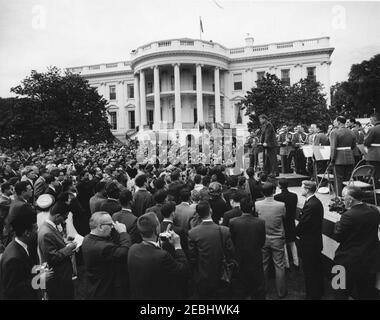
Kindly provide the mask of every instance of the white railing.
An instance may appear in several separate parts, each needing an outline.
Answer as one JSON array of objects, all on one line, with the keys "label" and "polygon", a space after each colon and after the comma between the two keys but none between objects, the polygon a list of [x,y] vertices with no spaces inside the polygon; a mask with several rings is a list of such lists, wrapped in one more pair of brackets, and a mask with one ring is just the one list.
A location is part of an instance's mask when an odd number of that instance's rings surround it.
[{"label": "white railing", "polygon": [[93,66],[89,66],[89,70],[99,70],[100,69],[100,65],[91,65]]},{"label": "white railing", "polygon": [[194,46],[194,41],[189,41],[181,40],[180,43],[181,46]]},{"label": "white railing", "polygon": [[232,49],[230,50],[230,54],[236,54],[243,53],[245,52],[245,48],[235,48],[237,49]]},{"label": "white railing", "polygon": [[278,44],[276,45],[277,49],[289,48],[293,48],[293,42],[288,42],[290,43],[284,43]]},{"label": "white railing", "polygon": [[158,42],[158,46],[160,47],[164,47],[171,46],[171,41],[160,41],[162,42]]},{"label": "white railing", "polygon": [[106,68],[114,68],[118,66],[118,64],[116,63],[112,63],[110,64],[106,64]]},{"label": "white railing", "polygon": [[254,47],[252,49],[253,52],[261,51],[265,51],[269,49],[269,47],[267,44],[266,46],[262,46]]}]

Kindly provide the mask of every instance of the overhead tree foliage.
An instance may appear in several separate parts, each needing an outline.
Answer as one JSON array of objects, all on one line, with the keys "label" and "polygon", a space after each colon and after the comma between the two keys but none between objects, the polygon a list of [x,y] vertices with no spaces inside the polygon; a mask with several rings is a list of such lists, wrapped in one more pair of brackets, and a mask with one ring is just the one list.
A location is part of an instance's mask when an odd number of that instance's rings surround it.
[{"label": "overhead tree foliage", "polygon": [[39,145],[46,148],[70,141],[74,146],[78,141],[86,140],[92,143],[98,143],[104,141],[112,141],[114,138],[111,132],[107,117],[107,101],[98,94],[95,88],[90,87],[89,82],[78,75],[67,71],[63,73],[56,67],[50,67],[46,73],[40,73],[33,70],[30,76],[24,79],[19,86],[14,87],[10,90],[17,94],[18,98],[10,100],[5,98],[0,101],[0,107],[9,121],[0,121],[0,131],[1,135],[7,134],[12,142],[24,147],[31,146],[35,147]]},{"label": "overhead tree foliage", "polygon": [[337,113],[341,113],[349,117],[368,117],[375,111],[380,112],[380,54],[377,54],[369,60],[365,60],[361,63],[352,65],[349,75],[349,79],[343,82],[337,83],[331,88],[332,98],[332,109]]},{"label": "overhead tree foliage", "polygon": [[320,83],[307,79],[302,79],[291,86],[285,84],[273,74],[266,73],[264,77],[256,82],[256,86],[249,91],[241,103],[243,108],[246,109],[246,115],[250,116],[249,128],[254,129],[259,127],[258,115],[262,114],[266,114],[276,129],[286,124],[292,128],[298,124],[307,125],[318,122],[323,124],[331,121],[330,114],[327,108],[325,97],[321,90],[322,88]]}]

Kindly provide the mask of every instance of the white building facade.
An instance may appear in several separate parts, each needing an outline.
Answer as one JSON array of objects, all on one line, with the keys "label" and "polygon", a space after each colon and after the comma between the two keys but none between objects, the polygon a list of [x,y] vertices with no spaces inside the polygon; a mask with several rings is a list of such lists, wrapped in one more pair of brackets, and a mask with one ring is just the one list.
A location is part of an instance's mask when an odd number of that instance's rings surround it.
[{"label": "white building facade", "polygon": [[256,81],[267,72],[275,75],[289,85],[309,76],[322,83],[328,106],[330,103],[330,58],[334,48],[330,47],[328,37],[310,39],[262,45],[253,45],[253,38],[248,37],[244,47],[229,49],[217,43],[193,39],[176,39],[153,42],[140,47],[132,51],[130,60],[112,63],[69,68],[73,72],[78,73],[89,81],[90,85],[97,88],[99,93],[108,101],[109,118],[114,135],[123,140],[128,135],[149,130],[158,131],[199,131],[199,124],[211,124],[215,123],[226,124],[240,132],[247,131],[248,116],[244,115],[245,111],[240,110],[239,103],[250,89],[256,85]]}]

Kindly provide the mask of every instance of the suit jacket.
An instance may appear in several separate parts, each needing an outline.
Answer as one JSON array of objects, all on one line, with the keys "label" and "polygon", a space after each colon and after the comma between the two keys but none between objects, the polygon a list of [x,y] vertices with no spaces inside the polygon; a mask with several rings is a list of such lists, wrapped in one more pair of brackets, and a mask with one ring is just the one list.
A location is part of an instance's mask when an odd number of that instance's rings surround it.
[{"label": "suit jacket", "polygon": [[240,208],[238,207],[236,207],[224,213],[223,220],[222,226],[223,225],[229,227],[230,220],[236,217],[238,217],[242,215],[242,212]]},{"label": "suit jacket", "polygon": [[131,244],[129,236],[126,232],[119,234],[119,243],[115,243],[108,239],[91,234],[87,235],[83,240],[82,249],[83,259],[85,271],[85,298],[91,300],[103,299],[104,300],[126,298],[128,294],[128,283],[127,262],[128,252]]},{"label": "suit jacket", "polygon": [[380,144],[380,122],[377,122],[374,127],[370,128],[367,135],[364,139],[364,145],[369,148],[368,149],[367,160],[370,161],[380,161],[380,147],[378,146],[373,146],[371,147],[372,144]]},{"label": "suit jacket", "polygon": [[242,216],[234,218],[230,221],[230,226],[231,238],[235,249],[237,262],[241,271],[251,270],[257,270],[263,267],[262,260],[262,247],[264,246],[266,238],[265,225],[265,221],[250,214],[243,214]]},{"label": "suit jacket", "polygon": [[44,178],[41,176],[35,181],[34,186],[34,200],[36,201],[40,195],[44,194],[45,190],[48,188],[48,184],[46,183]]},{"label": "suit jacket", "polygon": [[326,134],[325,134],[321,132],[315,135],[314,142],[313,144],[317,146],[321,145],[322,146],[328,146],[330,142],[329,143],[329,139]]},{"label": "suit jacket", "polygon": [[[329,138],[330,139],[331,153],[331,162],[340,165],[350,165],[355,164],[353,151],[356,146],[356,138],[354,133],[350,129],[343,127],[345,128],[339,128],[332,131]],[[341,148],[346,147],[350,148],[346,150],[337,150],[337,148]]]},{"label": "suit jacket", "polygon": [[135,194],[134,192],[133,199],[132,210],[136,217],[139,217],[145,213],[147,208],[151,207],[154,203],[151,193],[144,189],[139,189]]},{"label": "suit jacket", "polygon": [[141,236],[137,228],[137,218],[130,210],[126,209],[122,209],[122,210],[117,212],[112,215],[112,219],[116,222],[117,221],[126,225],[128,235],[129,234],[130,235],[132,244],[136,243],[140,243],[142,241]]},{"label": "suit jacket", "polygon": [[14,201],[10,203],[8,218],[7,216],[6,223],[9,225],[16,215],[17,215],[22,211],[26,209],[31,211],[35,212],[34,208],[27,202],[25,202],[22,198],[16,197]]},{"label": "suit jacket", "polygon": [[292,141],[293,146],[297,147],[296,143],[305,143],[307,141],[307,137],[306,133],[302,132],[296,132],[293,134]]},{"label": "suit jacket", "polygon": [[295,222],[298,199],[298,195],[294,193],[287,190],[282,190],[282,192],[274,196],[274,200],[285,203],[286,212],[284,222],[285,236],[286,242],[293,242],[296,240],[295,229]]},{"label": "suit jacket", "polygon": [[[10,207],[12,201],[10,198],[6,198],[4,195],[0,195],[0,226],[2,227],[4,222],[7,217],[9,213]],[[3,230],[1,228],[0,232],[0,235],[2,235]]]},{"label": "suit jacket", "polygon": [[322,234],[322,227],[324,212],[323,206],[320,200],[314,195],[309,199],[305,203],[301,213],[298,225],[296,227],[296,234],[300,239],[300,245],[304,247],[313,247],[321,251],[323,249]]},{"label": "suit jacket", "polygon": [[258,217],[264,220],[266,229],[266,239],[270,241],[270,240],[275,239],[285,239],[284,225],[283,223],[286,213],[285,204],[281,202],[277,201],[272,198],[266,198],[263,200],[257,201],[255,205],[256,205],[256,210]]},{"label": "suit jacket", "polygon": [[261,189],[261,183],[255,179],[253,178],[248,178],[246,182],[246,184],[245,189],[247,193],[249,193],[253,202],[254,203],[255,203],[257,199],[262,198],[263,196]]},{"label": "suit jacket", "polygon": [[53,270],[53,277],[47,281],[47,288],[48,296],[52,299],[73,299],[74,290],[72,280],[72,275],[73,271],[71,258],[64,254],[66,245],[60,232],[46,221],[41,226],[38,232],[38,246],[41,258],[41,263],[47,262],[47,263]]},{"label": "suit jacket", "polygon": [[221,217],[222,218],[223,217],[225,212],[229,209],[226,202],[220,197],[216,197],[218,198],[213,198],[209,199],[209,203],[212,210],[212,218],[214,222],[218,224]]},{"label": "suit jacket", "polygon": [[174,214],[174,225],[180,227],[186,233],[188,232],[190,219],[192,218],[195,212],[195,208],[191,206],[190,205],[190,204],[186,202],[183,202],[176,206],[176,208]]},{"label": "suit jacket", "polygon": [[286,156],[290,154],[290,152],[294,150],[294,146],[292,144],[292,134],[289,132],[283,132],[279,135],[278,140],[279,144],[280,142],[280,153],[279,153],[282,157],[282,155]]},{"label": "suit jacket", "polygon": [[32,289],[32,279],[36,274],[32,275],[32,270],[33,264],[32,260],[28,255],[23,247],[13,240],[6,248],[0,260],[0,279],[1,291],[0,298],[6,300],[38,300],[37,290]]},{"label": "suit jacket", "polygon": [[339,265],[361,267],[367,269],[376,265],[380,256],[379,245],[378,230],[380,222],[380,213],[377,209],[366,204],[362,203],[353,207],[342,214],[340,220],[335,225],[335,231],[334,229],[335,238],[340,244],[335,253],[334,261]]},{"label": "suit jacket", "polygon": [[278,146],[278,142],[276,137],[276,133],[273,126],[270,122],[268,122],[262,126],[261,131],[261,143],[267,143],[267,147],[270,148],[274,148]]},{"label": "suit jacket", "polygon": [[106,201],[102,202],[99,209],[101,210],[99,211],[104,211],[108,212],[111,216],[115,213],[121,210],[122,208],[118,200],[108,198]]},{"label": "suit jacket", "polygon": [[100,208],[103,203],[107,201],[107,198],[103,196],[101,196],[97,194],[96,194],[90,198],[89,203],[91,214],[92,214],[95,212],[100,211]]},{"label": "suit jacket", "polygon": [[179,299],[184,298],[182,293],[185,289],[183,285],[189,277],[189,266],[185,255],[182,250],[175,250],[175,256],[171,256],[168,252],[144,241],[141,243],[132,245],[129,251],[128,258],[128,265],[131,293],[131,299],[156,300],[160,300]]},{"label": "suit jacket", "polygon": [[[203,221],[201,224],[191,229],[188,235],[188,244],[189,248],[188,257],[193,270],[195,283],[199,292],[207,292],[215,290],[219,287],[220,283],[221,270],[223,255],[223,246],[226,258],[231,259],[234,255],[234,248],[228,227],[218,225],[212,221]],[[222,234],[224,245],[222,245],[220,231]]]},{"label": "suit jacket", "polygon": [[223,192],[224,199],[226,200],[226,205],[227,203],[228,210],[232,209],[230,205],[230,200],[232,199],[236,192],[238,192],[238,188],[236,187],[232,187]]}]

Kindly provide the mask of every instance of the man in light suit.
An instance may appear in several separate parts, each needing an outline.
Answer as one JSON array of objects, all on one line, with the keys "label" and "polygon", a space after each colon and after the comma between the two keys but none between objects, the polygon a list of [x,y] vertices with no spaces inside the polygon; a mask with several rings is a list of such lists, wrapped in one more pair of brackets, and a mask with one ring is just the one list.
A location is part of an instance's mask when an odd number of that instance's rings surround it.
[{"label": "man in light suit", "polygon": [[74,289],[72,279],[73,270],[71,256],[76,248],[76,242],[66,243],[58,227],[59,226],[66,221],[69,213],[69,204],[62,201],[57,201],[50,211],[48,219],[43,223],[38,233],[38,246],[41,257],[41,263],[47,263],[53,270],[53,276],[47,281],[46,288],[49,299],[54,300],[70,300],[74,299]]},{"label": "man in light suit", "polygon": [[189,228],[189,222],[190,220],[193,216],[195,212],[195,208],[191,206],[190,207],[190,202],[191,192],[187,189],[182,189],[180,192],[179,196],[180,196],[181,203],[176,206],[176,209],[174,215],[174,225],[181,228],[185,233],[187,233]]},{"label": "man in light suit", "polygon": [[371,122],[373,127],[369,129],[368,133],[364,140],[364,144],[368,149],[367,160],[368,164],[375,166],[375,176],[374,174],[376,188],[380,188],[380,130],[380,114],[377,113],[371,116]]},{"label": "man in light suit", "polygon": [[315,196],[316,188],[316,183],[313,181],[302,181],[302,194],[306,199],[298,224],[296,227],[296,234],[299,239],[299,251],[302,262],[305,281],[306,293],[306,299],[318,300],[322,298],[323,294],[323,279],[322,256],[322,248],[323,250],[322,237],[323,207],[321,201]]},{"label": "man in light suit", "polygon": [[256,209],[259,218],[265,221],[266,233],[266,240],[263,249],[263,261],[265,274],[268,275],[270,259],[272,259],[275,268],[277,293],[280,298],[284,298],[287,294],[287,290],[285,274],[285,259],[284,255],[285,241],[285,234],[283,221],[286,213],[285,204],[281,202],[274,200],[275,185],[271,183],[267,182],[263,184],[262,189],[265,199],[256,202]]},{"label": "man in light suit", "polygon": [[356,146],[356,138],[354,133],[349,129],[345,127],[346,121],[345,117],[339,116],[334,120],[334,124],[336,129],[332,131],[329,138],[330,140],[331,151],[330,162],[330,166],[334,166],[334,173],[336,181],[337,187],[336,193],[337,191],[338,196],[342,196],[343,181],[348,181],[351,175],[355,161],[353,151]]}]

